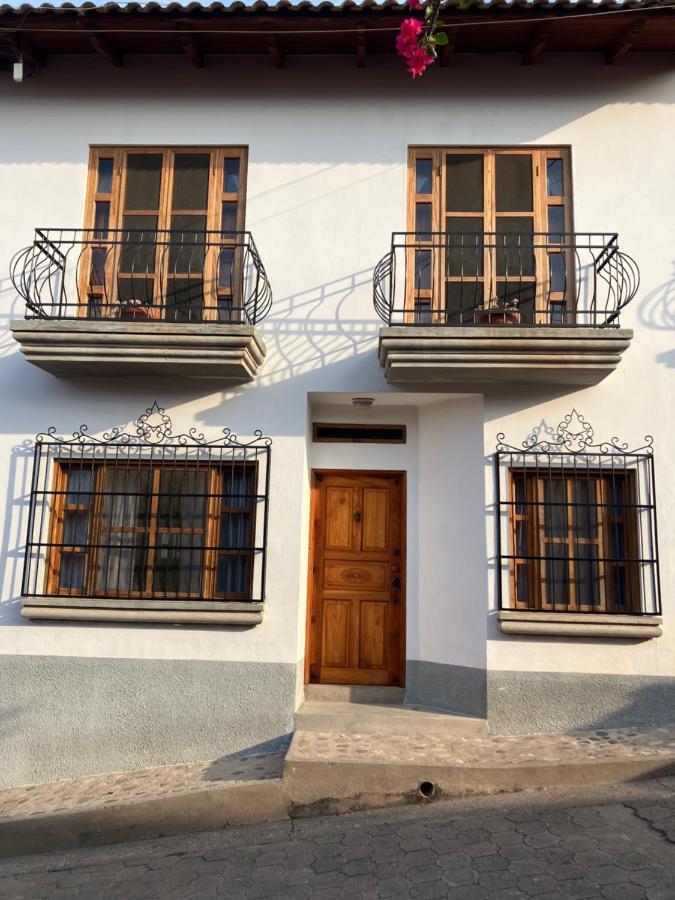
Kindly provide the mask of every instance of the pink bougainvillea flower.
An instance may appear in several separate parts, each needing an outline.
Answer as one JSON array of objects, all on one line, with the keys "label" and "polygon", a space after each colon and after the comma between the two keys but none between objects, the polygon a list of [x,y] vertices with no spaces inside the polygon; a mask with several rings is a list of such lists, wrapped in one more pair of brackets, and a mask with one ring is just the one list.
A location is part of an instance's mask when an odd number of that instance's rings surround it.
[{"label": "pink bougainvillea flower", "polygon": [[435,58],[422,47],[416,47],[406,54],[406,62],[408,71],[415,77],[422,75],[428,66],[433,63]]},{"label": "pink bougainvillea flower", "polygon": [[419,36],[423,30],[423,22],[419,19],[411,17],[403,20],[401,24],[399,36],[405,43],[416,43]]},{"label": "pink bougainvillea flower", "polygon": [[420,0],[408,0],[408,6],[410,10],[415,10],[421,8],[421,4]]}]

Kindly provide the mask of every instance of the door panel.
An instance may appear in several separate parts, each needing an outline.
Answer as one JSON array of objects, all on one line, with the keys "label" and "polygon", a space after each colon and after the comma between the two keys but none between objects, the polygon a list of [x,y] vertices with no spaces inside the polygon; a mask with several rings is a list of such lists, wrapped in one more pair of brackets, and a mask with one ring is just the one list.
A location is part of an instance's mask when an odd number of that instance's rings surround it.
[{"label": "door panel", "polygon": [[313,498],[314,536],[308,653],[310,681],[327,683],[380,684],[402,685],[402,642],[404,614],[403,496],[403,475],[319,473],[315,475]]}]

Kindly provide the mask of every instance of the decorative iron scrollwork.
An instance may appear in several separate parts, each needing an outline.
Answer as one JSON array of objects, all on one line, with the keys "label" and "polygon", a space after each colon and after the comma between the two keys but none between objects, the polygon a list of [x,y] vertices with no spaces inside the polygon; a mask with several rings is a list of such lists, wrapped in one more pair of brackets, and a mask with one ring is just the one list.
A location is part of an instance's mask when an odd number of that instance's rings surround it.
[{"label": "decorative iron scrollwork", "polygon": [[58,436],[53,426],[38,434],[35,439],[37,444],[55,444],[65,446],[88,445],[104,447],[113,446],[143,447],[164,445],[169,446],[204,448],[215,447],[238,449],[251,449],[272,447],[272,438],[264,436],[260,430],[255,430],[251,441],[241,441],[236,434],[226,427],[215,440],[207,440],[204,434],[193,427],[186,433],[174,435],[172,419],[156,401],[126,428],[114,427],[100,436],[90,435],[87,425],[82,425],[68,438]]},{"label": "decorative iron scrollwork", "polygon": [[572,454],[591,453],[633,455],[643,453],[653,454],[653,436],[645,435],[643,445],[635,448],[629,448],[629,444],[614,436],[604,441],[596,441],[593,427],[574,407],[553,430],[543,422],[529,434],[519,447],[506,442],[504,432],[497,433],[497,451],[509,453],[537,452],[546,453],[564,452]]}]

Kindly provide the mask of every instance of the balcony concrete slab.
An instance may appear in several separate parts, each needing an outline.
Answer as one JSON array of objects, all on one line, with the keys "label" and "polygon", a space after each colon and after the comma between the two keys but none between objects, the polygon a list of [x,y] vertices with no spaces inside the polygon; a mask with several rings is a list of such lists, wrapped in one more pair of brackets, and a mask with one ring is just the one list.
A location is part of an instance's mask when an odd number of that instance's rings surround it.
[{"label": "balcony concrete slab", "polygon": [[59,320],[32,319],[11,321],[12,332],[29,362],[58,377],[100,376],[105,377],[156,377],[209,378],[229,382],[244,382],[254,379],[265,359],[266,347],[255,326],[217,322],[179,322],[91,320],[74,318]]},{"label": "balcony concrete slab", "polygon": [[432,326],[393,326],[380,329],[379,360],[388,382],[429,384],[450,383],[527,383],[589,385],[598,383],[614,371],[633,337],[632,329],[537,326]]}]

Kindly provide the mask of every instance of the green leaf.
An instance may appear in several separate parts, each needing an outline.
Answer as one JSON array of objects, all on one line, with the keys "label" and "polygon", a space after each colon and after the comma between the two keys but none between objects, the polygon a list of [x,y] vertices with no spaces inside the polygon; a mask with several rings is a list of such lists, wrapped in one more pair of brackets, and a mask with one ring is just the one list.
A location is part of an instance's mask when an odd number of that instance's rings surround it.
[{"label": "green leaf", "polygon": [[435,44],[438,46],[443,46],[448,44],[449,39],[446,33],[441,31],[436,34],[433,39]]},{"label": "green leaf", "polygon": [[424,12],[424,18],[426,19],[430,19],[433,13],[433,10],[431,4],[427,4],[425,7]]},{"label": "green leaf", "polygon": [[469,8],[472,4],[473,0],[459,0],[459,1],[458,5],[460,9],[465,10]]}]

